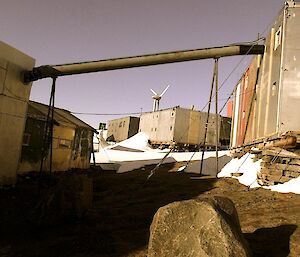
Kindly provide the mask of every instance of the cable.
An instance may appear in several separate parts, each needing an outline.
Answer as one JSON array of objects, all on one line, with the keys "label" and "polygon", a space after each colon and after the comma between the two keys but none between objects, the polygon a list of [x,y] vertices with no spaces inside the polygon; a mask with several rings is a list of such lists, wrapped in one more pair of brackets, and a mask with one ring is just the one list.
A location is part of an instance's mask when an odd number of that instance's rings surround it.
[{"label": "cable", "polygon": [[[245,58],[248,54],[247,52],[246,54],[240,61],[234,69],[228,76],[221,85],[220,88],[224,85],[229,78],[236,69]],[[274,16],[272,20],[259,35],[264,35],[265,32],[272,27],[272,25],[274,22],[277,16],[278,15]],[[224,104],[219,112],[219,115],[222,112],[226,105],[233,93],[237,85],[236,85],[232,92],[225,103]],[[266,39],[266,37],[262,37],[255,41],[252,41],[252,46],[256,43],[260,42],[261,41],[265,41]],[[202,110],[204,110],[206,107],[208,103],[206,103]],[[245,42],[243,43],[239,43],[242,44],[246,44],[251,42]]]},{"label": "cable", "polygon": [[167,152],[163,158],[161,160],[155,167],[155,168],[151,170],[147,178],[148,181],[155,173],[157,169],[158,170],[161,165],[162,163],[163,165],[163,163],[170,153],[174,151],[174,148],[172,147],[169,152]]},{"label": "cable", "polygon": [[[218,89],[219,91],[222,88],[231,76],[236,70],[242,62],[248,55],[252,49],[255,45],[256,44],[252,44],[252,45],[246,53],[237,64],[233,69],[222,83]],[[208,101],[203,108],[200,110],[203,111],[205,109],[208,104]],[[213,98],[211,99],[214,99],[214,95]]]},{"label": "cable", "polygon": [[88,113],[80,112],[70,112],[71,114],[80,115],[88,115],[103,116],[112,116],[116,115],[114,116],[123,115],[136,115],[141,114],[141,112],[137,112],[123,113],[90,113],[86,112]]}]

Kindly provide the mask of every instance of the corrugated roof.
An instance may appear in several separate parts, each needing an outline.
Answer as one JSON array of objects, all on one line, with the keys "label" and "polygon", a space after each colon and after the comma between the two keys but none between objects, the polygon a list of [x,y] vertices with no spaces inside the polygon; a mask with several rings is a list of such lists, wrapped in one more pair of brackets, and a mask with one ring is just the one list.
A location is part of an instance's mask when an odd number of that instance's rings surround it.
[{"label": "corrugated roof", "polygon": [[[67,110],[62,109],[55,107],[54,110],[54,119],[56,123],[63,126],[75,128],[77,127],[81,127],[88,128],[92,130],[96,130],[94,128],[89,125],[73,115]],[[46,120],[48,112],[48,106],[44,104],[33,101],[29,101],[28,110],[28,116],[34,118],[40,119],[42,120]]]},{"label": "corrugated roof", "polygon": [[87,127],[92,129],[95,130],[95,129],[83,121],[72,114],[71,115],[70,111],[63,109],[56,108],[55,111],[57,113],[65,118],[71,122],[75,124],[79,127]]}]

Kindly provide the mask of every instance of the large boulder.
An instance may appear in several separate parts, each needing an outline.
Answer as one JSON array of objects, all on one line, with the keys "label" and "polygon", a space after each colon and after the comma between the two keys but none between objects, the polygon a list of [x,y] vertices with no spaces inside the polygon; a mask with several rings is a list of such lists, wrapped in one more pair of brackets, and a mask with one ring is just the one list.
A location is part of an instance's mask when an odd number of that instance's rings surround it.
[{"label": "large boulder", "polygon": [[217,196],[206,198],[202,198],[172,203],[159,209],[155,215],[151,226],[148,250],[148,257],[158,256],[162,257],[247,257],[251,256],[250,252],[244,239],[241,230],[236,210],[232,201],[228,198]]}]

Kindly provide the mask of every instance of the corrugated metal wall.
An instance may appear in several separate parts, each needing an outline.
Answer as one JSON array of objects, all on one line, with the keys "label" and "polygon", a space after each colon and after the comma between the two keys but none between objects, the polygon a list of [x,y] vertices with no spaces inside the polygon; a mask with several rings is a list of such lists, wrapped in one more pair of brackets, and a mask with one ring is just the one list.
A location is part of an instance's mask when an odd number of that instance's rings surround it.
[{"label": "corrugated metal wall", "polygon": [[240,118],[239,122],[238,143],[239,145],[248,142],[252,141],[254,136],[254,132],[251,128],[253,127],[254,122],[253,117],[254,119],[254,112],[250,110],[254,110],[255,91],[257,80],[257,73],[260,61],[260,57],[255,57],[247,70],[244,75],[241,81],[240,103],[240,107],[239,111],[240,113],[239,118]]},{"label": "corrugated metal wall", "polygon": [[172,109],[167,109],[149,113],[143,113],[140,118],[140,125],[139,130],[140,132],[144,132],[149,135],[149,137],[150,141],[154,144],[168,144],[172,142],[173,142],[174,137],[175,119],[176,108],[170,108]]},{"label": "corrugated metal wall", "polygon": [[190,121],[191,111],[190,109],[176,108],[175,126],[174,131],[174,140],[176,143],[183,144],[187,144],[189,143],[188,138],[189,140],[189,132],[191,120]]},{"label": "corrugated metal wall", "polygon": [[[276,20],[266,40],[265,51],[260,67],[259,57],[255,57],[236,88],[235,93],[231,140],[231,146],[233,147],[259,140],[260,139],[279,135],[287,131],[293,130],[300,131],[300,116],[298,112],[300,108],[300,19],[300,4],[297,2],[295,6],[284,8]],[[253,96],[253,90],[257,81],[255,95]],[[251,108],[251,114],[248,113]],[[259,75],[257,76],[257,69]]]},{"label": "corrugated metal wall", "polygon": [[123,141],[124,140],[128,138],[128,135],[130,123],[130,117],[125,117],[120,119],[110,120],[108,123],[107,136],[108,140],[114,140],[117,142]]},{"label": "corrugated metal wall", "polygon": [[[140,121],[140,127],[139,131],[147,133],[152,144],[171,144],[174,142],[177,144],[182,144],[199,145],[203,144],[204,138],[205,125],[208,113],[177,107],[169,109],[162,110],[155,112],[142,114]],[[230,119],[219,116],[218,122],[219,124],[219,133],[220,141],[225,142],[229,142],[230,132]],[[215,120],[215,115],[211,114],[209,121],[206,144],[212,146],[216,144]],[[220,124],[224,121],[227,123],[222,126]]]},{"label": "corrugated metal wall", "polygon": [[284,132],[289,130],[300,131],[300,117],[299,113],[300,107],[300,5],[298,2],[295,8],[289,8],[286,17],[286,24],[285,29],[283,35],[283,49],[282,64],[283,66],[281,71],[282,77],[281,75],[280,94],[280,104],[278,122],[279,131]]}]

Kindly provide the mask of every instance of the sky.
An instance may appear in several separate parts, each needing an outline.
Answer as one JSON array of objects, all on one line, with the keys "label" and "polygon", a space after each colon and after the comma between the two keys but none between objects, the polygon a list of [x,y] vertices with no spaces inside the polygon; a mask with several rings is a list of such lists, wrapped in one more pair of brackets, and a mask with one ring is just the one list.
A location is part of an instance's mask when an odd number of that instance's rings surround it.
[{"label": "sky", "polygon": [[[36,59],[36,66],[77,62],[182,50],[219,46],[256,40],[258,35],[266,36],[275,18],[284,4],[283,0],[217,0],[211,1],[189,0],[47,0],[1,0],[0,17],[0,40],[14,47]],[[213,70],[213,60],[201,60],[188,62],[94,73],[61,77],[57,79],[55,105],[73,112],[107,114],[139,113],[152,110],[152,95],[150,88],[160,94],[167,85],[171,85],[159,103],[161,108],[167,108],[179,105],[188,108],[194,105],[195,109],[202,110],[208,100]],[[249,63],[251,57],[222,57],[219,62],[219,85],[221,85],[219,106],[222,106]],[[51,80],[45,79],[33,83],[30,99],[47,104],[49,100]],[[79,115],[77,116],[97,129],[99,123],[127,115]]]}]

